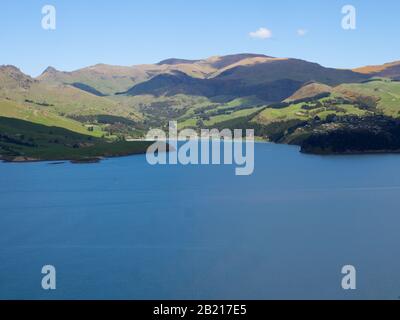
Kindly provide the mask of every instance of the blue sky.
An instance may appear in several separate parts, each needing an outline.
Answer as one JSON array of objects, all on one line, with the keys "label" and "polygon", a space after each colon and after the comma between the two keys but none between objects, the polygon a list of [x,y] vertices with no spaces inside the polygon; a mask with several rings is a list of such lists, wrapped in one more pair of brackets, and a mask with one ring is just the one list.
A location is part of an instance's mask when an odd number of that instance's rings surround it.
[{"label": "blue sky", "polygon": [[[153,63],[172,57],[195,59],[211,56],[245,52],[258,53],[281,57],[293,57],[314,61],[326,66],[348,68],[370,64],[379,64],[400,59],[400,43],[398,39],[400,31],[400,0],[349,0],[345,1],[333,0],[200,0],[109,0],[50,0],[44,1],[2,0],[0,8],[0,64],[12,64],[18,66],[22,71],[35,76],[39,74],[49,65],[68,71],[99,63],[126,65]],[[357,10],[357,30],[345,30],[341,28],[341,7],[351,3]],[[42,7],[47,4],[54,5],[57,10],[57,29],[52,32],[41,28]],[[254,39],[248,34],[261,28],[269,30],[273,35],[266,39]],[[305,35],[299,36],[298,29],[307,30]]]}]

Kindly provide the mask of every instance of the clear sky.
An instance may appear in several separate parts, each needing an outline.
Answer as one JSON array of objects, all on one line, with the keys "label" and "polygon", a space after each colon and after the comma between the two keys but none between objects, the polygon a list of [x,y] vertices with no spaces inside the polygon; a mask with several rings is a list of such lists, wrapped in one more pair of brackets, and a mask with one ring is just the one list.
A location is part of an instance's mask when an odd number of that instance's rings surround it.
[{"label": "clear sky", "polygon": [[[0,64],[12,64],[29,74],[36,76],[50,65],[62,70],[68,71],[99,63],[122,65],[153,63],[172,57],[195,59],[216,55],[248,52],[265,54],[280,57],[293,57],[314,61],[326,66],[348,68],[370,64],[379,64],[400,59],[400,1],[396,0],[235,0],[97,0],[28,0],[0,0]],[[357,30],[344,30],[341,26],[342,15],[341,10],[345,4],[352,4],[357,10]],[[47,4],[54,5],[57,10],[56,30],[52,31],[41,29],[42,7]]]}]

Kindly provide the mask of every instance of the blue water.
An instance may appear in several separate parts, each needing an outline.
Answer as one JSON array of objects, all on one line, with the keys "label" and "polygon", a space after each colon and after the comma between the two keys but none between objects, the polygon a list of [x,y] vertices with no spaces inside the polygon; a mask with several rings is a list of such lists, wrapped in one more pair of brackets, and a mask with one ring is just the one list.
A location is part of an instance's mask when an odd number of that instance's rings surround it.
[{"label": "blue water", "polygon": [[[253,176],[235,177],[233,166],[149,166],[144,156],[137,156],[109,159],[97,164],[55,164],[43,163],[12,164],[0,163],[0,299],[312,299],[376,299],[398,299],[400,295],[400,172],[398,155],[332,156],[325,157],[299,154],[298,148],[280,145],[257,144],[255,170]],[[344,291],[341,287],[341,267],[349,263],[357,268],[357,291]],[[57,290],[45,292],[41,287],[41,267],[50,264],[57,269]]]}]

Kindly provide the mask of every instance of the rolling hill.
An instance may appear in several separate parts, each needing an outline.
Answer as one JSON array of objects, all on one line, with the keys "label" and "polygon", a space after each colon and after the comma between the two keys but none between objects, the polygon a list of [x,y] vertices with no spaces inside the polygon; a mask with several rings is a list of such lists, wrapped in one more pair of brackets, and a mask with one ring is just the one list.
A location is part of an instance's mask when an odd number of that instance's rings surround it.
[{"label": "rolling hill", "polygon": [[180,128],[187,127],[196,129],[202,127],[255,128],[258,135],[277,141],[292,142],[321,129],[320,124],[354,123],[354,127],[362,125],[357,119],[368,118],[367,127],[371,127],[371,117],[400,118],[400,82],[396,81],[400,75],[400,62],[394,62],[379,66],[370,66],[349,70],[327,68],[318,64],[298,59],[273,57],[265,55],[245,53],[194,60],[171,58],[153,64],[130,66],[116,66],[100,64],[69,72],[60,71],[50,66],[38,78],[32,78],[13,66],[0,66],[0,117],[19,120],[34,124],[60,128],[92,138],[105,137],[111,141],[125,137],[141,137],[150,128],[167,126],[169,120],[178,120]]},{"label": "rolling hill", "polygon": [[136,114],[132,109],[105,97],[101,97],[76,86],[66,84],[54,83],[48,83],[38,79],[34,79],[27,75],[23,74],[20,70],[13,66],[0,66],[0,98],[11,100],[21,105],[26,105],[30,107],[57,113],[61,115],[73,116],[90,115],[106,115],[123,116],[133,120],[137,120],[141,118],[140,114]]},{"label": "rolling hill", "polygon": [[75,132],[68,130],[63,127],[43,125],[28,121],[0,116],[0,159],[14,162],[47,160],[69,160],[83,162],[93,162],[97,161],[102,157],[110,157],[144,153],[151,142],[145,142],[109,141],[88,135]]},{"label": "rolling hill", "polygon": [[286,102],[290,102],[307,98],[311,98],[322,94],[331,93],[333,90],[333,88],[327,85],[322,84],[320,83],[312,82],[306,84],[298,90],[292,95],[284,100]]},{"label": "rolling hill", "polygon": [[69,118],[61,116],[56,113],[48,111],[44,108],[38,108],[28,105],[22,105],[17,103],[13,101],[8,100],[0,99],[0,116],[5,117],[18,119],[37,124],[61,127],[74,132],[99,137],[105,133],[98,127],[97,130],[89,131],[87,127],[83,124],[79,122]]}]

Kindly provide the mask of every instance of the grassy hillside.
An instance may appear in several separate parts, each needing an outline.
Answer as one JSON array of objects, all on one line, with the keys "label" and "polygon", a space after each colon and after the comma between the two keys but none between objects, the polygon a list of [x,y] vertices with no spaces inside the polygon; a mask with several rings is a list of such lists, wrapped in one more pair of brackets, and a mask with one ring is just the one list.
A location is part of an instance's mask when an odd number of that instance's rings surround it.
[{"label": "grassy hillside", "polygon": [[46,108],[42,108],[26,105],[21,105],[15,102],[8,100],[0,99],[0,116],[9,118],[13,118],[23,120],[34,123],[49,126],[55,126],[67,129],[74,132],[88,135],[96,137],[101,137],[104,133],[99,127],[95,127],[93,131],[89,131],[88,128],[81,123],[65,117],[63,117],[53,112],[49,112]]},{"label": "grassy hillside", "polygon": [[[237,109],[217,108],[213,111],[207,113],[203,115],[193,117],[183,121],[179,122],[179,128],[185,128],[189,127],[192,128],[213,127],[211,126],[219,127],[223,123],[235,122],[235,120],[245,118],[260,111],[265,107],[259,106],[261,107],[254,107],[241,109]],[[230,126],[226,128],[235,128]]]},{"label": "grassy hillside", "polygon": [[367,114],[369,112],[351,101],[343,99],[340,95],[332,95],[331,96],[306,102],[298,102],[290,103],[286,106],[275,108],[277,107],[269,107],[265,109],[252,120],[259,124],[266,125],[275,122],[294,120],[311,120],[316,118],[323,119],[330,115],[335,115],[339,116],[348,115],[362,116]]},{"label": "grassy hillside", "polygon": [[41,107],[58,113],[62,115],[89,115],[100,114],[119,115],[134,119],[140,119],[140,116],[134,113],[134,111],[124,107],[124,106],[104,97],[99,97],[71,86],[61,85],[45,85],[41,83],[35,82],[25,89],[9,90],[0,90],[0,96],[17,102],[20,104],[25,104],[34,107]]},{"label": "grassy hillside", "polygon": [[82,87],[62,84],[51,84],[36,80],[24,74],[14,66],[0,66],[0,116],[11,117],[46,125],[53,125],[73,131],[99,137],[103,135],[111,136],[116,135],[123,135],[136,137],[141,135],[143,116],[128,105],[114,100],[85,91]]},{"label": "grassy hillside", "polygon": [[48,83],[36,80],[24,74],[18,69],[12,66],[0,66],[0,98],[14,101],[21,105],[27,105],[32,107],[36,107],[50,111],[56,112],[61,115],[85,115],[104,114],[122,116],[135,120],[140,120],[141,116],[123,105],[109,99],[85,91],[70,85],[54,83]]},{"label": "grassy hillside", "polygon": [[291,96],[283,101],[288,102],[292,102],[294,101],[317,96],[326,93],[331,93],[333,90],[333,88],[327,85],[326,85],[319,83],[314,82],[307,84],[302,87]]},{"label": "grassy hillside", "polygon": [[383,114],[394,117],[400,117],[400,82],[396,81],[392,81],[387,79],[375,79],[375,80],[360,84],[345,84],[338,86],[334,91],[343,94],[351,98],[352,97],[363,96],[372,97],[376,99],[378,108]]},{"label": "grassy hillside", "polygon": [[[285,103],[273,105],[267,108],[256,117],[254,121],[261,124],[267,124],[273,122],[297,119],[302,120],[309,120],[318,117],[323,120],[329,115],[337,115],[341,116],[346,115],[364,116],[372,113],[383,114],[389,116],[396,117],[400,117],[400,82],[383,79],[376,79],[361,83],[343,84],[333,88],[319,85],[317,90],[308,90],[307,86],[302,88],[289,99]],[[331,93],[327,93],[328,96],[313,98],[317,92],[321,92],[321,87],[325,92],[329,89]],[[301,100],[293,101],[293,97],[301,97]],[[308,92],[309,99],[307,96],[304,92]]]},{"label": "grassy hillside", "polygon": [[22,120],[3,117],[0,117],[0,158],[12,161],[41,160],[66,160],[87,161],[102,157],[120,156],[141,153],[145,153],[150,142],[109,141],[88,135],[85,135],[54,126],[47,126]]}]

